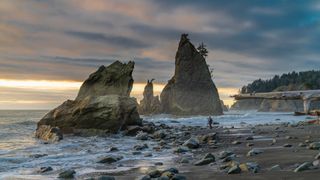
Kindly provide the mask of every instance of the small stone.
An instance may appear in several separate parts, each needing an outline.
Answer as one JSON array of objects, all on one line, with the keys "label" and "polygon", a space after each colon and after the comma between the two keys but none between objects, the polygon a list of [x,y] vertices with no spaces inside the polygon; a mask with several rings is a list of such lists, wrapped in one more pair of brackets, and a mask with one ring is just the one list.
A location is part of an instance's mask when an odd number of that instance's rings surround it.
[{"label": "small stone", "polygon": [[162,166],[164,164],[161,162],[157,162],[153,164],[156,166]]},{"label": "small stone", "polygon": [[113,152],[118,151],[120,150],[116,147],[110,147],[108,150],[108,152]]},{"label": "small stone", "polygon": [[312,161],[314,162],[312,163],[314,167],[318,167],[320,164],[320,160],[314,160],[316,161]]},{"label": "small stone", "polygon": [[302,164],[297,167],[294,171],[295,172],[299,172],[307,170],[311,169],[309,168],[313,166],[313,164],[309,162],[306,162]]},{"label": "small stone", "polygon": [[177,168],[173,167],[166,169],[161,173],[168,172],[170,172],[174,174],[178,174],[179,172],[179,170]]},{"label": "small stone", "polygon": [[223,159],[222,158],[222,162],[229,162],[233,160],[235,160],[233,159],[237,156],[235,154],[231,154],[233,155],[228,156]]},{"label": "small stone", "polygon": [[246,145],[247,147],[251,147],[255,145],[252,143],[247,143]]},{"label": "small stone", "polygon": [[124,157],[118,156],[119,157],[113,156],[109,156],[105,157],[98,161],[98,163],[106,163],[110,164],[118,161],[122,159]]},{"label": "small stone", "polygon": [[157,178],[161,176],[161,172],[158,170],[150,170],[147,174],[152,178]]},{"label": "small stone", "polygon": [[97,180],[115,180],[115,177],[111,176],[108,176],[104,175],[99,177],[98,176]]},{"label": "small stone", "polygon": [[158,180],[170,180],[170,178],[165,176],[161,176],[156,179]]},{"label": "small stone", "polygon": [[143,150],[148,148],[148,145],[146,144],[142,145],[135,145],[133,148],[134,150],[139,151]]},{"label": "small stone", "polygon": [[29,156],[31,157],[29,158],[40,158],[46,156],[48,156],[48,154],[34,154]]},{"label": "small stone", "polygon": [[251,136],[250,136],[245,139],[247,140],[251,140],[255,139]]},{"label": "small stone", "polygon": [[44,173],[50,171],[54,170],[53,169],[53,168],[49,166],[47,167],[42,167],[40,168],[39,173]]},{"label": "small stone", "polygon": [[213,154],[209,153],[205,154],[206,155],[202,158],[205,159],[210,158],[215,160],[215,156]]},{"label": "small stone", "polygon": [[169,171],[165,171],[167,172],[163,172],[161,175],[161,177],[168,177],[169,179],[173,177],[175,174]]},{"label": "small stone", "polygon": [[312,143],[312,141],[307,139],[306,141],[305,139],[305,143]]},{"label": "small stone", "polygon": [[199,148],[200,144],[199,146],[199,141],[195,138],[191,138],[189,139],[182,145],[187,147],[193,149]]},{"label": "small stone", "polygon": [[173,176],[171,180],[187,180],[187,178],[185,176],[176,174],[176,175]]},{"label": "small stone", "polygon": [[287,136],[284,138],[289,139],[293,139],[293,137],[291,136]]},{"label": "small stone", "polygon": [[202,159],[194,163],[196,164],[193,165],[197,166],[200,166],[209,164],[215,161],[215,160],[211,158],[206,158],[208,159]]},{"label": "small stone", "polygon": [[174,153],[184,153],[189,151],[189,148],[182,146],[179,147],[175,149],[174,148]]},{"label": "small stone", "polygon": [[254,149],[250,150],[247,154],[248,157],[257,155],[263,153],[263,151],[259,149]]},{"label": "small stone", "polygon": [[67,170],[62,172],[61,172],[58,177],[59,178],[66,178],[64,179],[70,178],[68,179],[73,178],[74,178],[74,174],[77,173],[73,170]]},{"label": "small stone", "polygon": [[131,136],[135,136],[143,129],[139,126],[134,125],[132,126],[128,126],[126,132],[125,131],[126,135]]},{"label": "small stone", "polygon": [[205,135],[204,135],[199,138],[202,143],[211,141],[215,141],[217,136],[217,134],[215,133],[210,133]]},{"label": "small stone", "polygon": [[151,177],[148,175],[146,175],[142,177],[141,176],[140,180],[151,180]]},{"label": "small stone", "polygon": [[222,159],[226,158],[226,157],[231,155],[234,154],[233,152],[229,151],[221,151],[218,155],[219,159]]},{"label": "small stone", "polygon": [[232,144],[235,145],[241,144],[241,142],[237,141],[233,141]]},{"label": "small stone", "polygon": [[308,146],[304,143],[299,143],[298,146],[301,147],[305,147]]},{"label": "small stone", "polygon": [[290,144],[284,144],[283,147],[292,147],[292,145]]},{"label": "small stone", "polygon": [[141,140],[148,140],[149,136],[148,134],[143,132],[139,132],[136,136],[136,139]]},{"label": "small stone", "polygon": [[167,136],[165,131],[163,130],[159,130],[155,132],[154,131],[153,137],[156,139],[162,139],[166,137]]},{"label": "small stone", "polygon": [[319,150],[320,148],[320,142],[314,142],[310,144],[309,145],[309,149],[315,150]]},{"label": "small stone", "polygon": [[270,171],[280,171],[281,169],[280,165],[276,165],[272,166],[269,170]]},{"label": "small stone", "polygon": [[227,173],[230,174],[237,174],[241,173],[241,169],[240,169],[239,165],[234,165],[236,166],[233,166],[229,169]]},{"label": "small stone", "polygon": [[182,158],[180,161],[180,163],[185,164],[189,163],[189,159],[187,158]]},{"label": "small stone", "polygon": [[320,159],[320,153],[318,153],[315,157],[315,159]]},{"label": "small stone", "polygon": [[260,168],[258,164],[257,163],[249,162],[248,163],[244,163],[239,165],[239,167],[241,170],[242,171],[250,171],[254,173],[257,173]]}]

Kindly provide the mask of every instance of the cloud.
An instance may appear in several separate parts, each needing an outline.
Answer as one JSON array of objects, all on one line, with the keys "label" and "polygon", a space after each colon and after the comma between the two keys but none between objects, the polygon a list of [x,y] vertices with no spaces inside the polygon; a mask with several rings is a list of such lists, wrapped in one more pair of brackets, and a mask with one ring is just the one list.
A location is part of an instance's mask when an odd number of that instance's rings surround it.
[{"label": "cloud", "polygon": [[[207,61],[214,69],[214,80],[218,88],[237,89],[255,79],[260,78],[269,78],[276,74],[294,70],[298,71],[320,68],[319,61],[320,54],[319,49],[320,25],[319,2],[315,0],[303,1],[271,0],[267,1],[253,0],[239,0],[221,1],[203,0],[199,1],[187,0],[141,0],[137,1],[121,0],[84,0],[80,3],[76,0],[65,1],[61,0],[40,1],[36,0],[23,1],[15,0],[3,0],[0,4],[0,79],[19,79],[83,81],[92,72],[102,64],[107,65],[116,60],[126,61],[131,60],[136,60],[134,75],[135,82],[144,82],[148,79],[155,78],[158,83],[164,84],[172,77],[174,69],[174,59],[180,33],[188,33],[192,42],[196,45],[202,42],[206,44],[209,50]],[[45,97],[39,97],[39,101]]]},{"label": "cloud", "polygon": [[108,36],[102,33],[85,32],[75,31],[67,31],[66,34],[76,37],[86,40],[104,43],[122,47],[127,48],[144,48],[149,46],[147,44],[140,41],[125,37],[117,36]]}]

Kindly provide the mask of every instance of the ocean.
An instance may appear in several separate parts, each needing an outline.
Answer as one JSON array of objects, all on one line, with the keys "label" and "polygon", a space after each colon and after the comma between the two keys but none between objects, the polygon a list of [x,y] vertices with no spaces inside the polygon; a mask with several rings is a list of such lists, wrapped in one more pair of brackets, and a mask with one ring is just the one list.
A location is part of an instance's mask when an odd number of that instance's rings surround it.
[{"label": "ocean", "polygon": [[[36,128],[36,123],[44,116],[47,111],[41,110],[0,110],[0,179],[56,179],[57,175],[61,169],[75,169],[78,175],[93,172],[120,172],[139,167],[146,167],[157,161],[169,161],[176,157],[171,150],[166,150],[157,152],[149,148],[143,153],[152,153],[153,157],[144,157],[144,155],[133,155],[132,146],[143,143],[133,137],[123,136],[119,134],[108,137],[83,137],[65,136],[61,142],[50,144],[45,144],[41,141],[34,138],[34,132]],[[248,112],[234,112],[228,112],[221,116],[213,117],[214,121],[221,125],[219,126],[240,128],[244,126],[253,126],[253,125],[270,123],[274,124],[279,123],[294,123],[305,120],[307,116],[293,116],[292,113],[265,113],[252,111]],[[148,121],[158,124],[162,123],[172,126],[197,126],[206,127],[207,121],[207,117],[202,116],[186,117],[176,117],[168,115],[158,115],[154,116],[141,117]],[[125,158],[122,159],[123,165],[118,167],[101,164],[96,163],[99,158],[106,156],[106,154],[122,155]],[[55,170],[46,174],[41,174],[37,171],[42,167],[48,167],[49,165]],[[109,147],[117,147],[120,152],[108,152]],[[151,141],[143,141],[151,147],[157,144]]]}]

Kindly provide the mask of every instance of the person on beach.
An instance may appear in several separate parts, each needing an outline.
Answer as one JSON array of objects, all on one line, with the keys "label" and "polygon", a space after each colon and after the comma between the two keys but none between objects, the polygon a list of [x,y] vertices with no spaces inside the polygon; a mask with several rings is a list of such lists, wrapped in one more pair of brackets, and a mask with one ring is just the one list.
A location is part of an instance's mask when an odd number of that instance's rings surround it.
[{"label": "person on beach", "polygon": [[211,116],[209,116],[208,121],[208,125],[210,129],[212,129],[213,119],[212,120]]}]

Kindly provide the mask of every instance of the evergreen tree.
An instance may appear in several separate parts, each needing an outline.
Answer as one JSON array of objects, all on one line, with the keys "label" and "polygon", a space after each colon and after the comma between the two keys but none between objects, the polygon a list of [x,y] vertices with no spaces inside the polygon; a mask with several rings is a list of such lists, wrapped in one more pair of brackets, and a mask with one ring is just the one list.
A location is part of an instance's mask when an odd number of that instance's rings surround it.
[{"label": "evergreen tree", "polygon": [[310,90],[315,89],[320,89],[320,71],[317,71],[313,70],[311,71],[307,71],[298,73],[294,71],[290,73],[284,74],[280,75],[282,76],[277,75],[270,79],[266,80],[262,80],[260,79],[256,80],[249,84],[241,88],[241,93],[265,92],[270,92],[281,86],[290,86],[294,88],[290,90],[300,90],[297,88],[301,88],[303,87]]},{"label": "evergreen tree", "polygon": [[206,45],[202,42],[198,47],[197,49],[200,54],[205,58],[209,55],[206,54],[208,54],[208,50],[206,49]]}]

